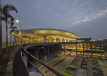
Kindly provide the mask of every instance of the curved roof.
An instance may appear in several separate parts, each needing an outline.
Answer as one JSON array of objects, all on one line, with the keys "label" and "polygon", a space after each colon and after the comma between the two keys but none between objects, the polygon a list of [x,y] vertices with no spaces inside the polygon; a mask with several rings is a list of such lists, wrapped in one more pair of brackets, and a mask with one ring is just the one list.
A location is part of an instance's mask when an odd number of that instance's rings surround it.
[{"label": "curved roof", "polygon": [[[79,38],[78,36],[72,33],[73,32],[65,31],[65,30],[58,30],[58,29],[24,29],[24,30],[22,30],[23,34],[41,34],[41,35],[63,35],[63,36],[69,36],[69,37]],[[21,31],[21,30],[20,31]]]}]

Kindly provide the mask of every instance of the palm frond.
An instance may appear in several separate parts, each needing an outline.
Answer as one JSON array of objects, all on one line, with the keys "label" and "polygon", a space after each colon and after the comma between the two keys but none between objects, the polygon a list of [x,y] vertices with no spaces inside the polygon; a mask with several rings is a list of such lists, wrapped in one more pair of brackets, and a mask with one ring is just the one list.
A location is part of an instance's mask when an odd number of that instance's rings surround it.
[{"label": "palm frond", "polygon": [[10,4],[7,4],[3,6],[2,11],[3,16],[7,18],[7,19],[12,17],[10,13],[8,12],[12,11],[15,11],[17,14],[18,10],[15,8],[16,7]]},{"label": "palm frond", "polygon": [[15,6],[14,6],[10,4],[6,4],[5,6],[4,4],[2,11],[4,12],[15,11],[17,14],[18,12],[18,11]]},{"label": "palm frond", "polygon": [[10,4],[7,4],[5,5],[1,8],[0,8],[2,12],[2,20],[6,22],[4,23],[8,23],[10,26],[10,28],[13,28],[14,23],[14,19],[12,15],[11,16],[10,11],[15,11],[17,14],[18,10],[15,8],[16,7]]},{"label": "palm frond", "polygon": [[14,24],[14,19],[11,15],[10,17],[10,21],[9,22],[11,28]]}]

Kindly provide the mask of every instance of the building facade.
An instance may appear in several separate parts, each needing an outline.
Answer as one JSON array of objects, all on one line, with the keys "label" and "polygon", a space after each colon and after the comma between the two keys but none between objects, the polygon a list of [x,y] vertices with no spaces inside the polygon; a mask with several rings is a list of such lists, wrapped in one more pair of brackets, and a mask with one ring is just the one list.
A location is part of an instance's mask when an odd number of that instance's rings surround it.
[{"label": "building facade", "polygon": [[105,46],[107,43],[104,42],[106,41],[91,41],[91,38],[81,38],[78,36],[70,32],[62,30],[46,29],[36,29],[32,30],[23,30],[11,32],[13,33],[11,34],[15,36],[15,39],[16,43],[25,43],[23,44],[32,43],[55,43],[53,42],[57,43],[56,42],[60,44],[62,49],[63,50],[65,51],[63,53],[64,55],[69,54],[77,56],[81,56],[86,55],[89,57],[99,57],[103,58],[107,57],[107,49],[105,49]]},{"label": "building facade", "polygon": [[38,29],[34,30],[20,30],[18,33],[12,32],[12,35],[15,35],[16,39],[16,42],[22,43],[20,42],[25,43],[35,43],[50,42],[68,42],[77,40],[75,39],[80,37],[78,37],[78,36],[70,32],[61,30],[47,29]]}]

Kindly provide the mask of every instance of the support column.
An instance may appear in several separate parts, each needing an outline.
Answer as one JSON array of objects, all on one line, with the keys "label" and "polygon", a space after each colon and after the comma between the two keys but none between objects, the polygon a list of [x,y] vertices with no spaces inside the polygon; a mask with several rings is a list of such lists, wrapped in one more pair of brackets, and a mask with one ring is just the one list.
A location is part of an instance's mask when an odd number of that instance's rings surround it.
[{"label": "support column", "polygon": [[76,57],[77,55],[77,40],[76,42]]},{"label": "support column", "polygon": [[83,56],[84,54],[84,41],[83,43]]},{"label": "support column", "polygon": [[60,44],[60,52],[62,48],[62,44]]},{"label": "support column", "polygon": [[65,54],[65,42],[64,44],[64,56]]},{"label": "support column", "polygon": [[56,41],[55,37],[53,42],[57,42]]},{"label": "support column", "polygon": [[27,38],[25,38],[25,45],[27,42]]},{"label": "support column", "polygon": [[47,58],[46,51],[46,47],[44,47],[44,52],[45,56],[44,59],[46,63]]},{"label": "support column", "polygon": [[43,35],[44,39],[44,42],[46,42],[46,39],[47,35]]},{"label": "support column", "polygon": [[88,46],[86,42],[86,50],[88,50]]},{"label": "support column", "polygon": [[105,58],[107,61],[107,40],[104,40],[104,44],[103,42],[104,46]]},{"label": "support column", "polygon": [[91,45],[91,57],[93,57],[93,51],[92,46],[92,42],[90,43]]},{"label": "support column", "polygon": [[60,42],[64,42],[63,41],[60,37]]},{"label": "support column", "polygon": [[[87,40],[86,45],[86,50],[88,50],[88,44],[89,42]],[[87,57],[89,54],[90,53],[87,53]]]},{"label": "support column", "polygon": [[71,53],[72,49],[71,49],[70,54],[72,57]]},{"label": "support column", "polygon": [[107,49],[105,52],[105,59],[107,59],[107,51],[106,53]]},{"label": "support column", "polygon": [[63,38],[62,41],[63,43]]},{"label": "support column", "polygon": [[66,41],[67,42],[68,42],[67,38]]},{"label": "support column", "polygon": [[36,56],[38,58],[39,49],[38,51],[37,49]]},{"label": "support column", "polygon": [[102,52],[101,48],[101,44],[100,42],[100,47],[101,57],[102,59]]},{"label": "support column", "polygon": [[48,48],[48,56],[49,54],[49,46]]}]

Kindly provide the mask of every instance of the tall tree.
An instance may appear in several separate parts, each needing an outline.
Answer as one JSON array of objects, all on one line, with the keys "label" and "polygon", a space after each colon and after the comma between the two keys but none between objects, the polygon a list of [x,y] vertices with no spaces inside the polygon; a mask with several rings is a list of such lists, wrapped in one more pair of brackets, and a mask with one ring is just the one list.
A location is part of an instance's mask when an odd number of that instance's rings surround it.
[{"label": "tall tree", "polygon": [[11,34],[14,27],[13,28],[14,23],[14,19],[13,16],[10,20],[10,27],[11,31],[9,32],[10,34],[10,46],[12,46],[12,42],[11,44],[12,39],[12,35]]},{"label": "tall tree", "polygon": [[14,38],[13,47],[15,44],[15,34],[19,33],[17,31],[17,27],[15,26],[13,27],[12,28],[11,32],[14,32]]},{"label": "tall tree", "polygon": [[8,19],[12,18],[12,15],[8,12],[13,11],[15,11],[17,14],[17,9],[14,7],[16,6],[14,6],[10,4],[11,5],[7,4],[3,6],[1,10],[2,10],[2,20],[4,20],[6,25],[6,50],[8,50],[8,23],[9,23]]},{"label": "tall tree", "polygon": [[0,53],[2,49],[2,12],[1,7],[2,9],[1,0],[0,1]]}]

